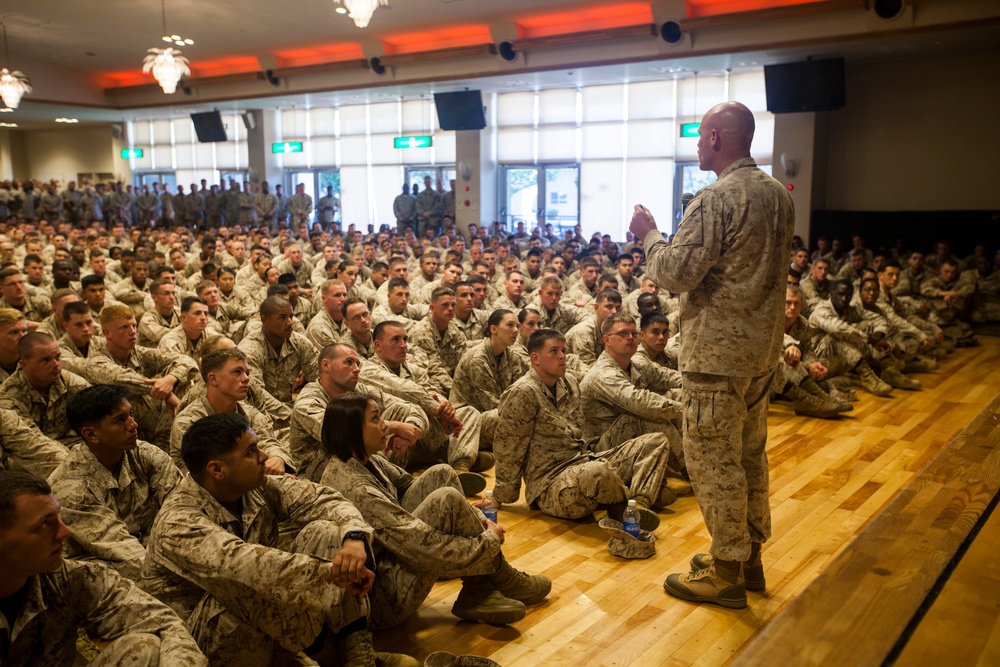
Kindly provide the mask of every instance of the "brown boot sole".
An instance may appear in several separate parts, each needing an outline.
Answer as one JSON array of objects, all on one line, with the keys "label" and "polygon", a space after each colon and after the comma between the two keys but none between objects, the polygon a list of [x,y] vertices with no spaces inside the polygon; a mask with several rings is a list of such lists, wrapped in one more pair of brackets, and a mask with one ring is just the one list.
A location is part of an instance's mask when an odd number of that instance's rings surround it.
[{"label": "brown boot sole", "polygon": [[670,574],[663,585],[665,591],[673,596],[686,601],[713,604],[732,609],[742,609],[747,607],[747,599],[745,593],[745,587],[734,585],[723,591],[723,595],[715,596],[701,596],[694,593],[678,581],[680,574]]}]

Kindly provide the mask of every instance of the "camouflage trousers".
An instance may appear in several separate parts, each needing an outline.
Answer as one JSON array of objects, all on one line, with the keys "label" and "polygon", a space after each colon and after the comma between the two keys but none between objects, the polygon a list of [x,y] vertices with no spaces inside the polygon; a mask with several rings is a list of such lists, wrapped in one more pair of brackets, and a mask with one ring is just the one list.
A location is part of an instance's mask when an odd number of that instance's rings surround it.
[{"label": "camouflage trousers", "polygon": [[[359,597],[326,581],[317,581],[315,585],[323,587],[324,611],[321,618],[315,618],[304,609],[294,617],[276,617],[276,610],[244,605],[236,592],[231,596],[216,596],[208,593],[201,599],[187,621],[188,628],[213,667],[267,667],[271,665],[312,665],[311,661],[303,662],[295,655],[318,637],[324,625],[333,633],[354,621],[369,616],[369,596]],[[290,552],[309,554],[330,561],[342,545],[340,526],[326,520],[309,523],[291,542]]]},{"label": "camouflage trousers", "polygon": [[879,360],[883,355],[868,344],[858,344],[830,335],[822,335],[816,343],[814,350],[816,355],[827,360],[826,364],[829,370],[828,376],[843,375],[855,368],[864,359]]},{"label": "camouflage trousers", "polygon": [[683,439],[673,421],[655,421],[647,420],[631,414],[622,414],[614,423],[603,432],[594,448],[597,453],[607,451],[631,439],[648,433],[661,433],[666,437],[669,449],[668,465],[674,470],[679,472],[686,469],[683,450]]},{"label": "camouflage trousers", "polygon": [[160,665],[160,638],[155,635],[146,633],[136,633],[123,636],[111,643],[103,650],[89,663],[90,667],[118,667],[125,664],[131,667],[156,667]]},{"label": "camouflage trousers", "polygon": [[[431,467],[418,477],[401,499],[401,505],[416,518],[442,533],[473,538],[484,531],[481,515],[465,498],[454,469],[446,465],[437,465]],[[391,627],[404,621],[415,613],[429,594],[439,575],[432,570],[418,570],[405,563],[393,552],[379,553],[376,582],[369,594],[371,605],[371,625],[373,629]],[[496,567],[495,559],[490,559],[462,574],[466,576],[493,573]],[[434,559],[447,558],[448,554],[435,554]]]},{"label": "camouflage trousers", "polygon": [[571,466],[560,473],[538,498],[539,508],[546,514],[561,518],[575,519],[588,515],[602,505],[625,501],[630,498],[639,498],[648,505],[657,500],[668,467],[669,449],[666,437],[661,433],[650,433],[626,441],[607,451],[595,455],[592,460]]},{"label": "camouflage trousers", "polygon": [[480,449],[491,452],[496,430],[500,422],[498,409],[492,409],[481,413],[480,430]]},{"label": "camouflage trousers", "polygon": [[447,436],[436,418],[431,418],[427,434],[416,443],[404,451],[387,453],[389,460],[400,467],[407,468],[446,461],[453,467],[460,465],[470,466],[475,460],[479,451],[481,413],[470,405],[455,409],[457,416],[463,425],[461,432],[456,436]]},{"label": "camouflage trousers", "polygon": [[766,451],[768,398],[774,374],[752,378],[733,377],[684,372],[682,381],[684,389],[684,448],[693,489],[712,541],[710,553],[719,560],[744,561],[750,557],[750,542],[765,543],[771,532],[768,468]]},{"label": "camouflage trousers", "polygon": [[1000,321],[1000,303],[982,303],[974,308],[971,313],[970,317],[973,322],[980,323]]},{"label": "camouflage trousers", "polygon": [[804,381],[809,376],[805,364],[801,363],[794,368],[782,360],[779,364],[774,376],[771,387],[771,391],[776,394],[782,394],[789,383],[797,385]]}]

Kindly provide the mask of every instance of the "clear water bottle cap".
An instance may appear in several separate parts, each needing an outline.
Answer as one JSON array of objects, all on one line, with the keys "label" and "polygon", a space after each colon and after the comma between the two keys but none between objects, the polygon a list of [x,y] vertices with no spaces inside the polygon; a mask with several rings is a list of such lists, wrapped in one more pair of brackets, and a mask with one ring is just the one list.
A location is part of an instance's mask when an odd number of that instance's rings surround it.
[{"label": "clear water bottle cap", "polygon": [[628,499],[628,505],[629,507],[633,507],[636,506],[636,502],[634,499],[630,499],[629,501]]},{"label": "clear water bottle cap", "polygon": [[492,497],[493,495],[493,490],[487,490],[485,493],[486,497]]}]

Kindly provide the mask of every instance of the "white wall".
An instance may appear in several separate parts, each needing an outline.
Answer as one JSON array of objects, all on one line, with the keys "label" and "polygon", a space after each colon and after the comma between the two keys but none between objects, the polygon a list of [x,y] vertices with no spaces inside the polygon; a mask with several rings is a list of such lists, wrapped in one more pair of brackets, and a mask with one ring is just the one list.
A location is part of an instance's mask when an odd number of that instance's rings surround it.
[{"label": "white wall", "polygon": [[825,210],[867,211],[1000,210],[1000,133],[997,129],[997,110],[1000,106],[1000,88],[997,84],[997,73],[1000,69],[1000,52],[849,64],[846,71],[846,106],[831,114],[828,138],[829,158]]},{"label": "white wall", "polygon": [[21,178],[32,177],[44,181],[55,178],[65,184],[71,180],[76,180],[80,173],[108,173],[128,181],[131,175],[128,162],[120,157],[120,149],[125,147],[124,140],[113,140],[110,125],[91,126],[38,130],[11,131],[11,173],[0,174],[4,178]]}]

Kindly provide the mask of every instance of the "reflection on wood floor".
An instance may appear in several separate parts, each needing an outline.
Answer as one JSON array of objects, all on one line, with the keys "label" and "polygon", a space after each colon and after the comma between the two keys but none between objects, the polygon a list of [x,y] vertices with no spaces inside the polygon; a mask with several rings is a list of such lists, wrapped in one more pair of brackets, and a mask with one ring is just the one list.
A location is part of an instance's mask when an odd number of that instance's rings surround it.
[{"label": "reflection on wood floor", "polygon": [[504,552],[517,568],[553,578],[553,590],[547,601],[530,609],[525,619],[505,629],[460,621],[449,613],[460,586],[459,580],[438,583],[416,617],[393,629],[375,634],[377,649],[407,652],[421,659],[436,649],[491,657],[505,667],[526,667],[558,665],[593,666],[722,665],[793,597],[797,595],[882,507],[943,449],[1000,391],[1000,339],[981,338],[982,347],[956,350],[935,372],[915,376],[925,384],[923,392],[894,391],[894,397],[878,398],[859,391],[861,399],[847,417],[833,421],[796,417],[786,402],[773,404],[768,422],[773,535],[764,552],[768,589],[764,594],[749,592],[750,607],[737,611],[686,603],[667,596],[661,585],[668,572],[686,570],[691,555],[707,549],[708,537],[694,498],[684,496],[662,514],[655,557],[641,561],[623,561],[606,553],[606,537],[594,518],[577,521],[557,520],[527,509],[523,502],[502,508],[500,521],[509,529]]}]

